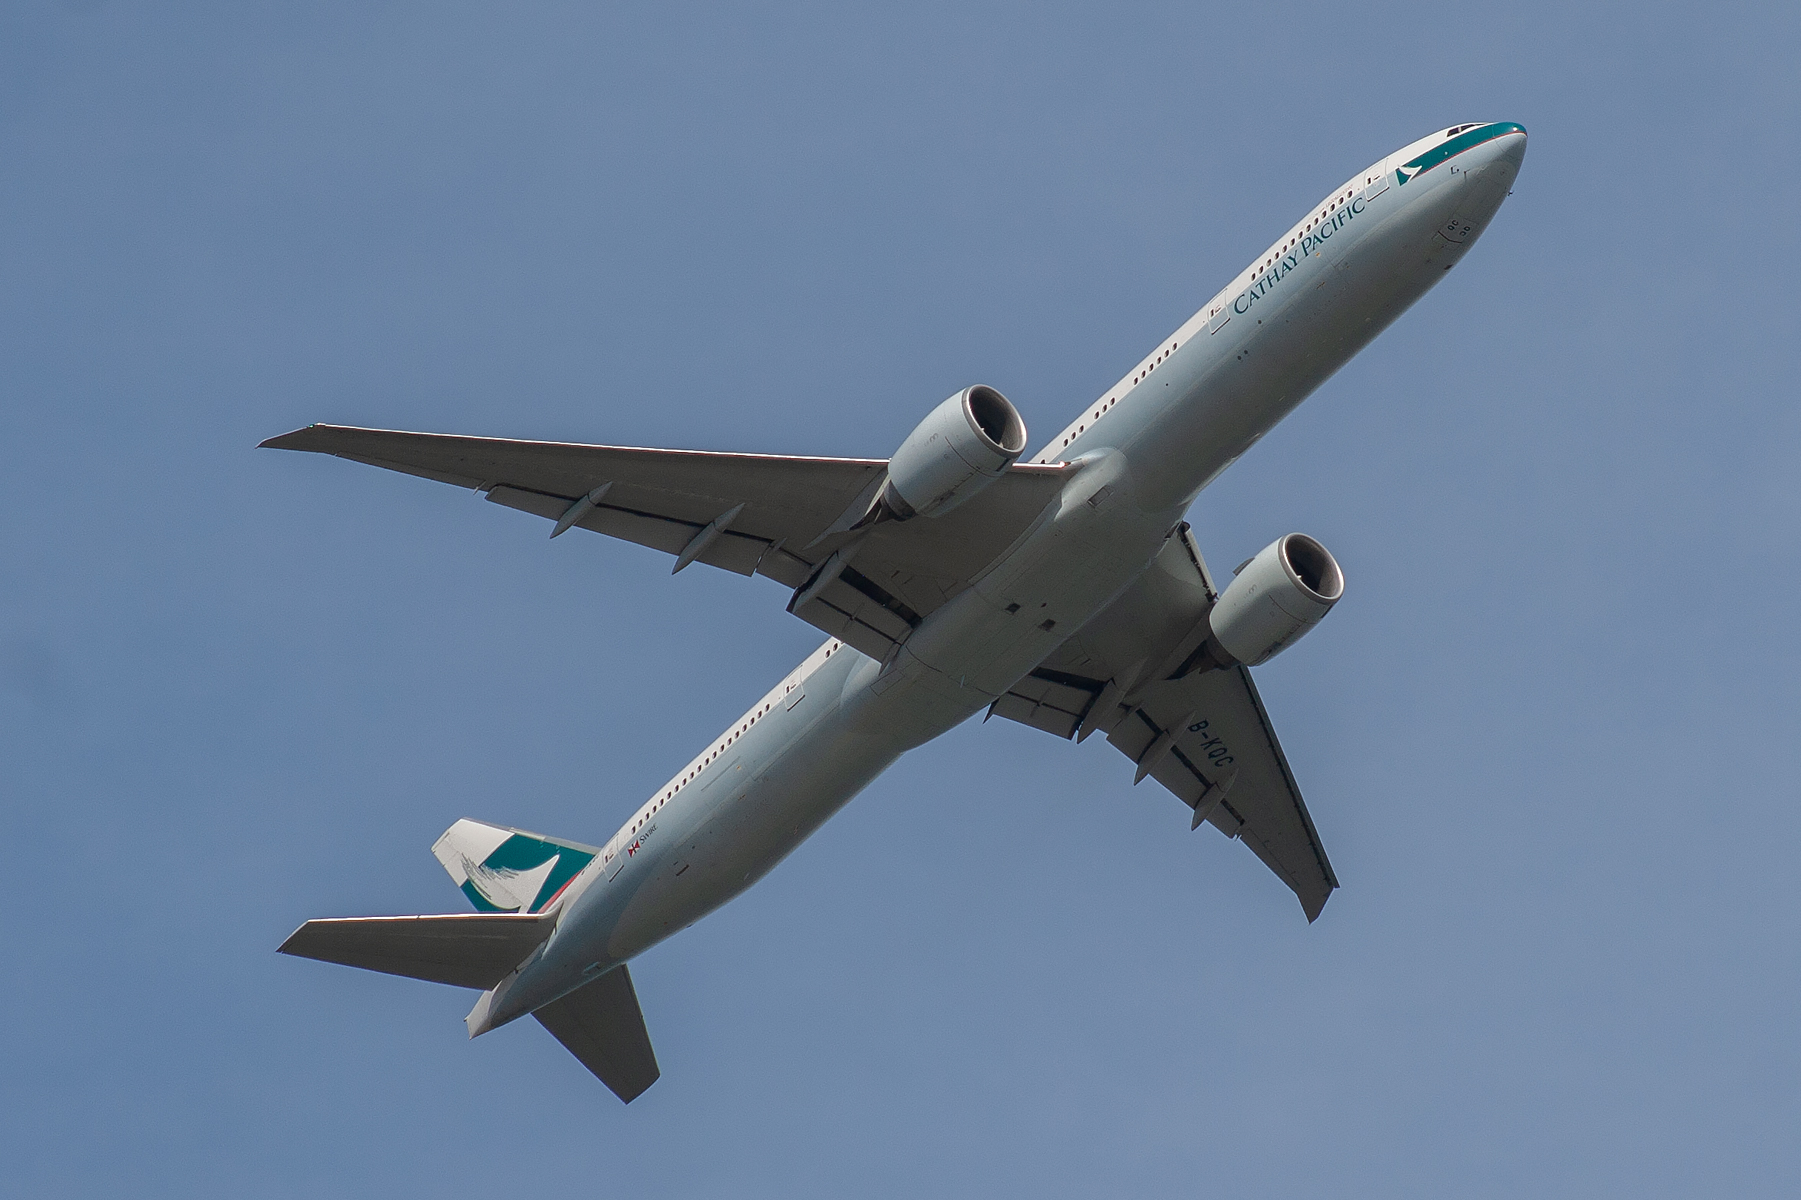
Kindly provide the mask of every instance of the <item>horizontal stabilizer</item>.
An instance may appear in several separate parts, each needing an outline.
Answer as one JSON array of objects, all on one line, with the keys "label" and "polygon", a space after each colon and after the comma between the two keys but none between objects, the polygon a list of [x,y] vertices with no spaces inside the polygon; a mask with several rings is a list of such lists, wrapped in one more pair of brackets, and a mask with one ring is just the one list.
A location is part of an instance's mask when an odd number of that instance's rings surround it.
[{"label": "horizontal stabilizer", "polygon": [[491,988],[529,956],[554,928],[554,919],[532,915],[480,913],[469,914],[323,919],[307,921],[278,948],[281,953],[417,979],[483,990]]},{"label": "horizontal stabilizer", "polygon": [[627,967],[622,964],[532,1014],[585,1066],[624,1102],[630,1103],[660,1077],[659,1069]]}]

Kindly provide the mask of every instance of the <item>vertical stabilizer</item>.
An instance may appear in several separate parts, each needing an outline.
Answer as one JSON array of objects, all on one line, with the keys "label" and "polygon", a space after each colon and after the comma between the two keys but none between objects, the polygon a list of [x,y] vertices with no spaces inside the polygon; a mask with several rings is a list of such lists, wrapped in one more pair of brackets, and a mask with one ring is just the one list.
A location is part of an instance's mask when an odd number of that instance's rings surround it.
[{"label": "vertical stabilizer", "polygon": [[435,856],[479,911],[538,913],[552,905],[569,883],[599,852],[597,848],[462,818],[446,831],[431,848]]}]

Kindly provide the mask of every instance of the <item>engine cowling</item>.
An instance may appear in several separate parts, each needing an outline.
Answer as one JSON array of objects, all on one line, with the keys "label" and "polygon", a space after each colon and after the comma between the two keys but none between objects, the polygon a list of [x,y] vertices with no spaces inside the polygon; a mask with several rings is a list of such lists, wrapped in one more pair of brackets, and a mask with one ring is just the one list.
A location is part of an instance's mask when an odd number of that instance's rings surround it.
[{"label": "engine cowling", "polygon": [[1321,543],[1303,534],[1293,533],[1276,540],[1251,559],[1222,593],[1208,616],[1212,642],[1241,664],[1252,666],[1265,662],[1313,628],[1343,595],[1344,579],[1340,566]]},{"label": "engine cowling", "polygon": [[998,478],[1018,459],[1026,446],[1026,425],[1015,407],[995,389],[977,384],[958,393],[936,407],[902,444],[890,462],[880,503],[895,517],[937,516],[959,506]]}]

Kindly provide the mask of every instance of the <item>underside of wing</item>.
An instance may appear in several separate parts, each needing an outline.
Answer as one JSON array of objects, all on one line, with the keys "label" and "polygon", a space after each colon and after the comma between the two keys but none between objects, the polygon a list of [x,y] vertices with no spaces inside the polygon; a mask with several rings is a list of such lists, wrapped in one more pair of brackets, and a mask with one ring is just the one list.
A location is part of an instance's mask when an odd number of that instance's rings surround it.
[{"label": "underside of wing", "polygon": [[605,494],[576,513],[572,525],[679,556],[709,524],[742,503],[743,508],[693,560],[747,576],[760,572],[795,587],[813,564],[795,553],[818,537],[865,491],[880,481],[885,464],[879,460],[789,457],[527,441],[315,425],[263,442],[263,447],[323,453],[480,491],[495,502],[559,522],[599,488]]},{"label": "underside of wing", "polygon": [[1016,465],[971,501],[940,517],[852,528],[874,500],[887,472],[884,460],[776,456],[525,441],[315,425],[265,441],[263,447],[324,453],[483,492],[492,501],[555,521],[554,535],[577,527],[676,555],[675,570],[695,561],[745,575],[765,575],[794,590],[791,612],[871,656],[883,659],[927,615],[960,591],[1031,526],[1062,485],[1070,469],[1062,465]]},{"label": "underside of wing", "polygon": [[1136,765],[1136,781],[1153,778],[1193,809],[1193,827],[1208,821],[1227,836],[1240,839],[1296,894],[1310,921],[1318,917],[1337,880],[1247,668],[1241,667],[1178,673],[1205,636],[1206,618],[1217,595],[1186,524],[1130,590],[994,704],[992,713],[1069,739],[1099,731]]},{"label": "underside of wing", "polygon": [[1205,672],[1148,689],[1129,714],[1107,735],[1110,743],[1136,762],[1141,773],[1155,779],[1195,810],[1193,823],[1210,822],[1227,835],[1241,839],[1295,893],[1310,921],[1318,917],[1337,881],[1247,668],[1241,666]]}]

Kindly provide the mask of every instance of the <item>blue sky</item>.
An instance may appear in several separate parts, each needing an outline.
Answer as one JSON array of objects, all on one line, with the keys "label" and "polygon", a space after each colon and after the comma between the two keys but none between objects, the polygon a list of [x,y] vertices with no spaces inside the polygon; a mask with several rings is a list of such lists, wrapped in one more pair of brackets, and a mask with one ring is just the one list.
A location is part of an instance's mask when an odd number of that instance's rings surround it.
[{"label": "blue sky", "polygon": [[[1801,507],[1793,209],[1800,17],[1790,5],[952,5],[948,7],[20,3],[0,11],[0,435],[11,485],[0,511],[0,786],[8,830],[0,1048],[0,1158],[18,1195],[1244,1196],[1790,1196],[1801,1190],[1797,741]],[[308,916],[459,910],[428,845],[461,815],[597,841],[816,642],[776,588],[583,535],[547,542],[542,523],[443,486],[254,445],[310,421],[643,445],[884,456],[937,400],[974,381],[1002,388],[1042,442],[1345,176],[1436,127],[1519,120],[1533,137],[1516,193],[1464,264],[1206,493],[1190,517],[1217,568],[1296,528],[1334,548],[1350,586],[1328,623],[1258,676],[1343,885],[1316,926],[1247,851],[1203,829],[1097,740],[1076,748],[1019,726],[970,724],[903,760],[758,887],[633,967],[665,1077],[625,1109],[529,1021],[466,1043],[468,993],[279,957],[273,947]]]}]

